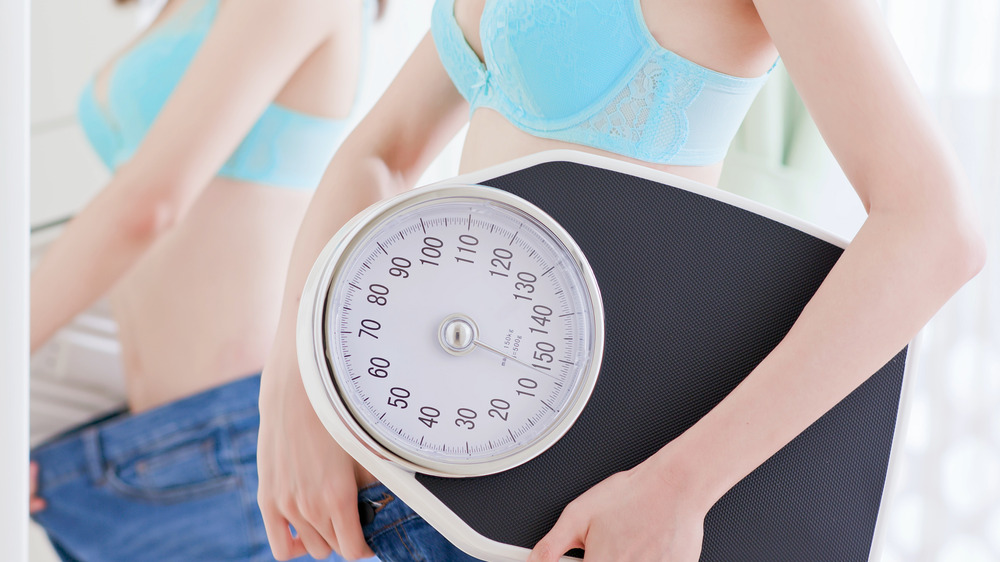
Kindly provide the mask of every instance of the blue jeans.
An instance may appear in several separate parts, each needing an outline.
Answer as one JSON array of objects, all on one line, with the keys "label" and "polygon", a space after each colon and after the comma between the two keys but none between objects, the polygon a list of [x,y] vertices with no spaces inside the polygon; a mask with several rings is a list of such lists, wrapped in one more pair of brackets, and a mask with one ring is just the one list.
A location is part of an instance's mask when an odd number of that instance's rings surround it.
[{"label": "blue jeans", "polygon": [[[273,561],[257,502],[256,446],[259,421],[258,409],[259,377],[254,375],[137,415],[123,413],[88,424],[32,450],[32,459],[39,464],[38,495],[46,500],[47,508],[32,517],[46,530],[56,550],[64,561],[180,562]],[[399,500],[384,502],[383,487],[371,487],[360,494],[359,507],[364,514],[376,511],[371,502],[382,506],[364,531],[375,552],[385,552],[383,562],[419,560],[473,560],[467,557],[451,557],[451,551],[464,556]],[[327,560],[342,561],[335,553]]]},{"label": "blue jeans", "polygon": [[382,484],[378,483],[361,489],[359,493],[359,509],[362,515],[363,531],[367,541],[383,562],[473,562],[478,560],[466,554],[451,544],[423,519]]}]

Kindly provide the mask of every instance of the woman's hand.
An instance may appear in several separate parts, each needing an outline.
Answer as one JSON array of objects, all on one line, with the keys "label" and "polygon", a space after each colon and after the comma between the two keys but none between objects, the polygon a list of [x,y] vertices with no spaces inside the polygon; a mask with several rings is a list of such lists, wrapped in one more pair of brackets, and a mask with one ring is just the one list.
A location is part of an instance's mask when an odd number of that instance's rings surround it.
[{"label": "woman's hand", "polygon": [[[375,555],[365,542],[359,518],[357,494],[359,486],[375,481],[374,477],[354,461],[331,437],[315,414],[308,400],[293,355],[289,362],[287,354],[273,353],[262,375],[260,402],[261,420],[257,455],[259,479],[258,499],[271,549],[276,559],[283,560],[308,554],[317,559],[327,558],[333,550],[352,560]],[[288,524],[294,527],[297,537],[291,535]]]},{"label": "woman's hand", "polygon": [[585,550],[585,559],[603,562],[626,561],[654,561],[687,562],[697,561],[701,553],[704,518],[711,504],[707,497],[696,497],[684,479],[653,457],[631,470],[615,474],[595,486],[567,505],[556,524],[531,552],[527,562],[555,562],[568,550],[580,548]]},{"label": "woman's hand", "polygon": [[29,475],[30,473],[29,498],[29,512],[33,514],[43,510],[46,508],[46,504],[45,500],[37,496],[37,486],[38,472],[39,468],[37,463],[32,462],[30,465]]}]

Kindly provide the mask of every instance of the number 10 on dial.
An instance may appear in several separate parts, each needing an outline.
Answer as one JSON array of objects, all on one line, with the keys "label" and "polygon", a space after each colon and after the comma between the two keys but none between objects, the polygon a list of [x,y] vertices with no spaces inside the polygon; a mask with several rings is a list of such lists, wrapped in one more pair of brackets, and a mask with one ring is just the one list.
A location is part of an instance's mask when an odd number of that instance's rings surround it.
[{"label": "number 10 on dial", "polygon": [[585,257],[567,232],[544,212],[520,198],[496,189],[480,186],[433,186],[415,190],[373,206],[342,229],[321,256],[309,280],[319,283],[314,303],[304,296],[300,318],[307,318],[310,329],[298,336],[309,340],[301,360],[318,362],[328,400],[355,437],[383,457],[420,472],[448,476],[484,475],[512,468],[540,454],[564,434],[580,414],[596,382],[603,351],[603,311],[597,283]]}]

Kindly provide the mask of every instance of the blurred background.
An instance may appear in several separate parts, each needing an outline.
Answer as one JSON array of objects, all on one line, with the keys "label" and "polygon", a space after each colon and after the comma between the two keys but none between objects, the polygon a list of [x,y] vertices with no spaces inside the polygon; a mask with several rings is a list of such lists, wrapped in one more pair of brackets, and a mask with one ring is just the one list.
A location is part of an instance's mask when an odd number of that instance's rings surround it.
[{"label": "blurred background", "polygon": [[[1000,0],[882,0],[881,5],[898,44],[947,137],[959,153],[974,191],[991,246],[987,269],[947,305],[926,329],[908,383],[904,438],[896,444],[893,476],[887,486],[879,527],[885,548],[873,560],[963,562],[1000,561],[1000,272],[997,265],[1000,226]],[[75,118],[76,98],[95,70],[153,18],[162,2],[149,0],[122,9],[109,0],[32,0],[31,185],[32,256],[35,260],[63,223],[86,203],[110,178],[85,140]],[[759,96],[732,146],[720,186],[806,219],[845,238],[851,238],[865,219],[863,208],[819,136],[786,75],[779,69]],[[124,402],[115,326],[101,302],[65,329],[32,359],[31,438],[34,444]],[[372,30],[367,68],[355,122],[371,107],[429,27],[431,0],[390,0],[387,14]],[[455,175],[462,132],[426,172],[421,184]],[[31,529],[30,562],[58,561],[39,529]]]}]

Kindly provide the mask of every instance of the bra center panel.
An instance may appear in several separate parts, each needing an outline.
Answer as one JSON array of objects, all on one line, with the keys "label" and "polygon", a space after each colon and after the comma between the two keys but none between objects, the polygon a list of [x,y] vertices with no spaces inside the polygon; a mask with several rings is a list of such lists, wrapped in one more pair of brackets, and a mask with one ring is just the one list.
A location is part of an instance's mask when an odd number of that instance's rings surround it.
[{"label": "bra center panel", "polygon": [[484,53],[491,80],[514,107],[519,107],[526,124],[545,128],[576,118],[583,118],[620,91],[630,79],[638,64],[648,55],[650,48],[626,2],[599,0],[549,0],[542,10],[533,2],[522,0],[489,0],[486,5],[480,27]]}]

